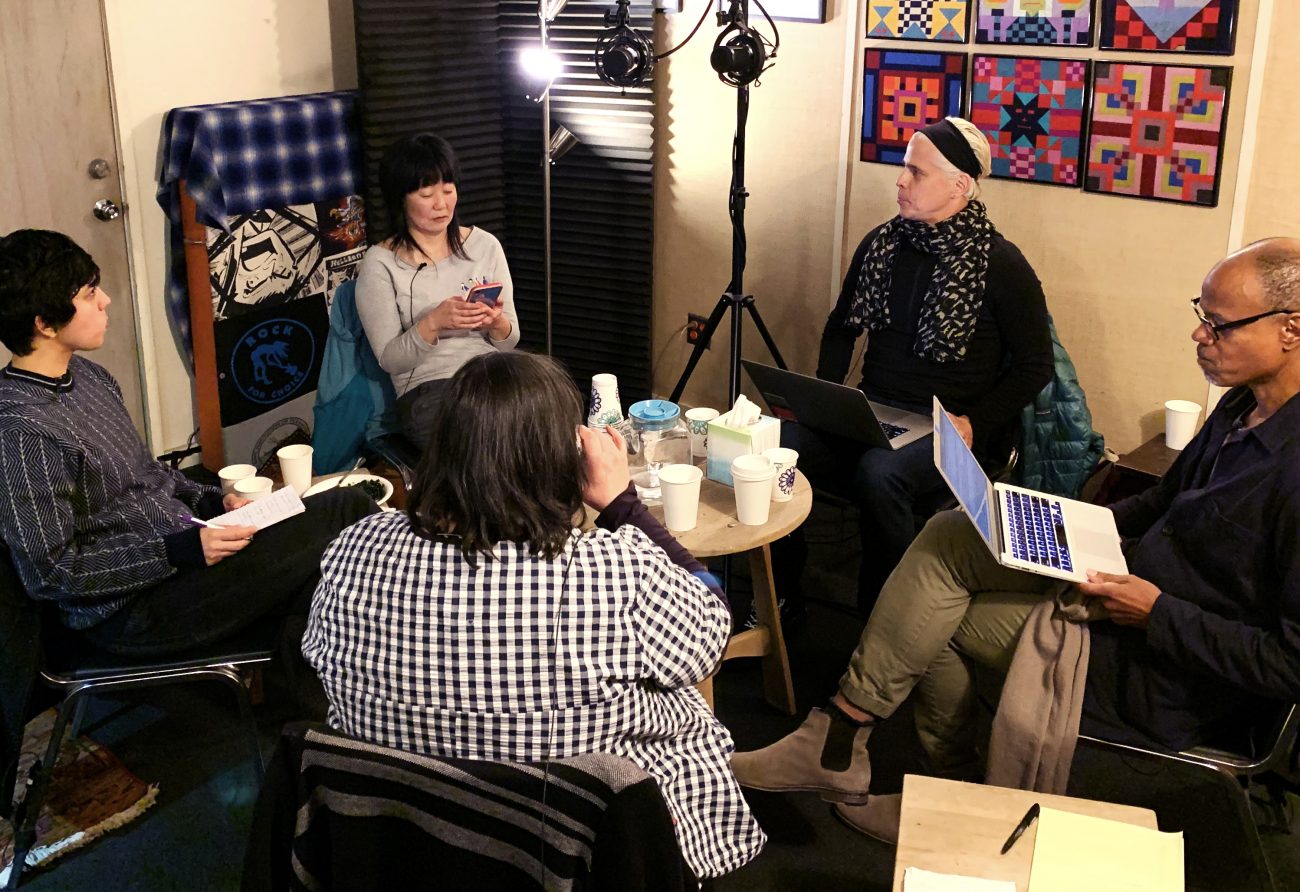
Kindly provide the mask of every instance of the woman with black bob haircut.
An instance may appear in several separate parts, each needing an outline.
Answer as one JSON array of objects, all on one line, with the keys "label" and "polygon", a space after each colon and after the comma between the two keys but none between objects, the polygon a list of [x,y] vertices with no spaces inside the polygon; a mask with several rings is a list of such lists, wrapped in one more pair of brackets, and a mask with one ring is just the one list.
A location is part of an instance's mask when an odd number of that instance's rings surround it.
[{"label": "woman with black bob haircut", "polygon": [[[656,779],[671,813],[685,862],[697,877],[719,876],[756,856],[764,841],[728,766],[731,737],[692,686],[711,674],[727,643],[732,619],[715,580],[646,510],[630,485],[625,443],[612,427],[600,432],[581,426],[583,402],[567,373],[551,359],[522,353],[493,353],[468,360],[450,381],[407,511],[378,514],[347,529],[326,553],[303,647],[329,694],[331,726],[366,741],[435,756],[535,762],[601,751],[624,756]],[[575,529],[583,502],[599,512],[593,530]]]},{"label": "woman with black bob haircut", "polygon": [[[455,153],[445,139],[426,133],[402,138],[387,148],[380,163],[380,185],[389,217],[389,237],[367,251],[361,263],[356,293],[357,309],[369,343],[380,364],[391,377],[398,399],[398,414],[403,433],[423,448],[449,379],[469,358],[515,348],[520,338],[509,269],[499,240],[479,227],[462,227],[457,207],[461,175]],[[484,284],[499,284],[502,288],[493,303],[475,299],[470,289]]]}]

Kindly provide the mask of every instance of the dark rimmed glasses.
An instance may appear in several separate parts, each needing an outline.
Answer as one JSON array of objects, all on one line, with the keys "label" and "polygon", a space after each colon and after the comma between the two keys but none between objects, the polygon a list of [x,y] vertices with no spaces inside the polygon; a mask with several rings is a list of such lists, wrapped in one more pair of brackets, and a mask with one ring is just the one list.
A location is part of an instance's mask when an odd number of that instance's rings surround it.
[{"label": "dark rimmed glasses", "polygon": [[1194,311],[1201,325],[1211,332],[1212,338],[1216,341],[1220,339],[1222,333],[1248,325],[1271,316],[1288,314],[1293,311],[1279,309],[1275,309],[1240,319],[1222,323],[1215,323],[1206,316],[1200,304],[1201,298],[1197,297],[1190,300]]}]

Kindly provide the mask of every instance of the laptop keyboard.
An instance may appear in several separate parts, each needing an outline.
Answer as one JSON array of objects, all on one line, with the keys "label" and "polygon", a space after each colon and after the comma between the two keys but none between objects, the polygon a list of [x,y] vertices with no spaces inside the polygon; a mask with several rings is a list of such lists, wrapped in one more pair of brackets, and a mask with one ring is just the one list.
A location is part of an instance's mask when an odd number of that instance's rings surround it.
[{"label": "laptop keyboard", "polygon": [[1008,547],[1013,557],[1027,562],[1068,572],[1074,572],[1064,526],[1061,501],[1027,493],[1004,491],[1005,509],[1009,530]]},{"label": "laptop keyboard", "polygon": [[888,440],[892,440],[908,432],[908,428],[901,427],[880,421],[880,425]]}]

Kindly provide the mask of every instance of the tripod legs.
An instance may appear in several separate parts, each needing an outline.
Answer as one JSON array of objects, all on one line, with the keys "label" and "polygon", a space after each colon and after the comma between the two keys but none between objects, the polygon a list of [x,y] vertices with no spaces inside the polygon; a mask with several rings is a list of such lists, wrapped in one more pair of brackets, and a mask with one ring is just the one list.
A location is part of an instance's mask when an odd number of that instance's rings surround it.
[{"label": "tripod legs", "polygon": [[670,397],[670,401],[678,402],[695,368],[729,308],[732,313],[732,340],[730,345],[728,405],[734,402],[739,393],[740,385],[739,375],[741,354],[741,311],[746,310],[779,368],[786,369],[786,364],[775,342],[759,313],[753,295],[727,293],[720,297],[697,340],[687,364]]}]

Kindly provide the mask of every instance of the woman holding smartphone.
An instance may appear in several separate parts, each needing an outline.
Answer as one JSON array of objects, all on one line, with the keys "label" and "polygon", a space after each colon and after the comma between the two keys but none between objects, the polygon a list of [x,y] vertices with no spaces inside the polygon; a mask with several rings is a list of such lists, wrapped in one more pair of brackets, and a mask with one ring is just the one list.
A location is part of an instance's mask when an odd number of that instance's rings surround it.
[{"label": "woman holding smartphone", "polygon": [[428,441],[431,424],[449,380],[467,360],[482,354],[513,349],[520,339],[511,279],[503,250],[497,238],[479,227],[461,227],[457,207],[460,172],[455,153],[445,139],[426,133],[400,139],[388,148],[380,163],[380,187],[390,215],[391,237],[368,250],[361,263],[357,289],[357,309],[368,340],[382,368],[390,375],[398,397],[399,420],[404,434],[422,449]]}]

